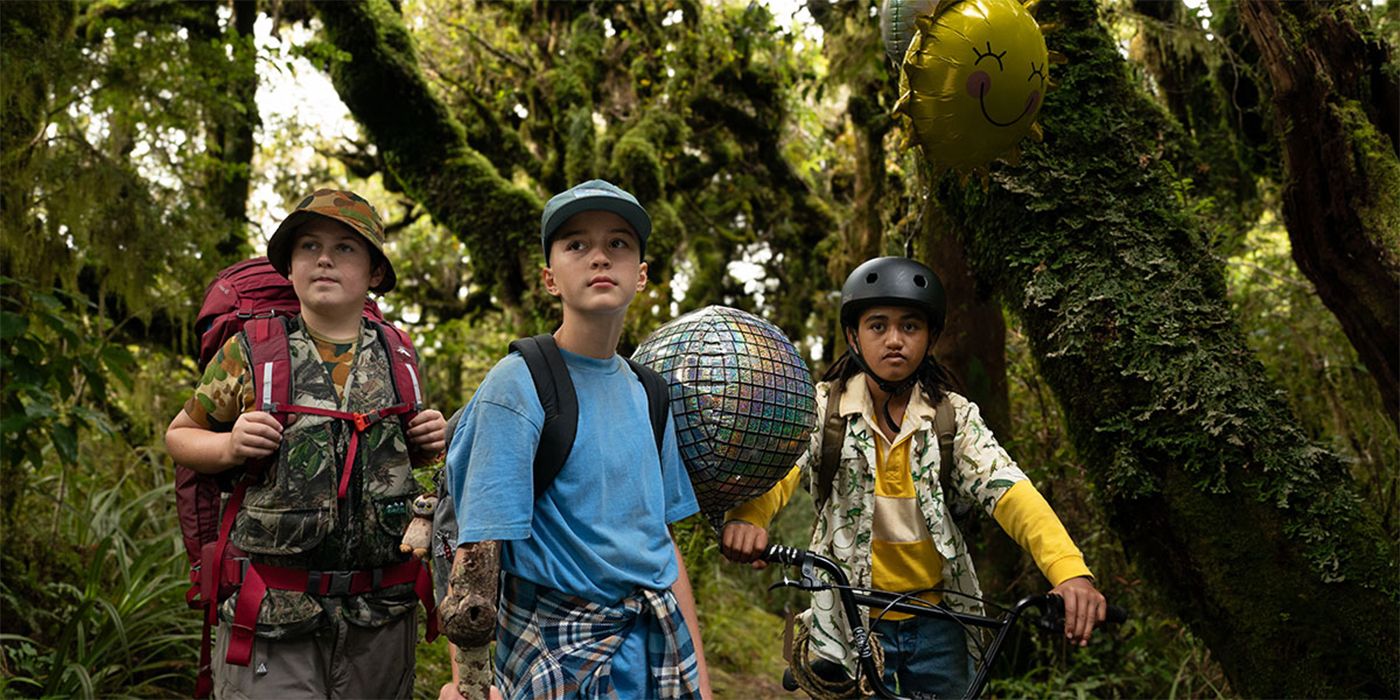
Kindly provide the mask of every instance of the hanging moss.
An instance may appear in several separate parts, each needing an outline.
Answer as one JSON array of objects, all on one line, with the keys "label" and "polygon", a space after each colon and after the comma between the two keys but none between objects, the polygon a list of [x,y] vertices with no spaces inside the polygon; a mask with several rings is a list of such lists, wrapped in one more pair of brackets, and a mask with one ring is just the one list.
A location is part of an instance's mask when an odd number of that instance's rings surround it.
[{"label": "hanging moss", "polygon": [[662,155],[666,150],[675,148],[685,130],[685,125],[678,116],[667,112],[655,111],[647,114],[630,126],[613,147],[609,170],[644,202],[659,199],[665,195],[666,173]]},{"label": "hanging moss", "polygon": [[1338,456],[1309,443],[1245,344],[1229,311],[1222,268],[1174,192],[1176,174],[1163,157],[1162,135],[1174,132],[1169,118],[1134,87],[1111,39],[1098,23],[1093,2],[1048,4],[1064,28],[1046,40],[1071,60],[1055,72],[1062,89],[1049,95],[1043,113],[1046,142],[1029,147],[1020,167],[995,167],[988,191],[944,181],[941,198],[967,233],[970,262],[979,276],[991,281],[1021,317],[1044,375],[1063,405],[1073,443],[1103,489],[1112,522],[1128,549],[1179,603],[1179,612],[1209,644],[1237,690],[1249,696],[1394,695],[1400,689],[1396,551],[1351,490],[1346,466]]}]

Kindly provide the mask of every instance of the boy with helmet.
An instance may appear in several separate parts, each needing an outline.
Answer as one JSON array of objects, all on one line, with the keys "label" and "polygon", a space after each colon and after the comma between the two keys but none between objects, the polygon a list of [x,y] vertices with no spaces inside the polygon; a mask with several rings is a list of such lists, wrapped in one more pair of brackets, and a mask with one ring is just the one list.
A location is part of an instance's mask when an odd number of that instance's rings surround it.
[{"label": "boy with helmet", "polygon": [[[214,693],[220,697],[409,697],[413,686],[417,588],[430,585],[422,564],[400,553],[399,544],[410,519],[409,504],[418,490],[410,468],[431,462],[443,448],[446,424],[438,410],[420,410],[399,395],[421,396],[395,379],[395,351],[412,358],[411,346],[384,336],[397,331],[361,318],[367,292],[386,292],[395,285],[394,269],[384,254],[384,226],[369,202],[351,192],[322,189],[305,198],[281,224],[267,245],[269,262],[291,282],[302,309],[296,317],[255,319],[228,340],[211,362],[194,393],[168,428],[165,442],[174,460],[202,473],[219,473],[245,465],[265,471],[234,493],[242,499],[226,540],[250,555],[239,590],[223,604],[213,665]],[[274,337],[287,358],[250,367],[254,347],[271,347]],[[291,403],[269,402],[274,383],[282,383]],[[255,405],[255,386],[264,403]]]},{"label": "boy with helmet", "polygon": [[[513,351],[492,368],[461,416],[448,453],[448,482],[460,523],[455,567],[500,543],[501,586],[495,636],[495,680],[506,699],[580,697],[663,698],[709,697],[708,680],[688,575],[667,525],[698,512],[698,505],[678,450],[673,422],[668,415],[659,451],[651,425],[646,392],[634,371],[616,352],[627,308],[648,281],[644,252],[652,222],[634,196],[605,181],[593,179],[552,197],[544,208],[541,231],[545,262],[541,277],[544,288],[562,301],[563,321],[552,335],[577,397],[577,428],[561,469],[538,495],[531,475],[547,414],[523,356]],[[443,609],[459,609],[455,581]]]},{"label": "boy with helmet", "polygon": [[[840,318],[849,348],[817,384],[817,402],[835,422],[827,434],[817,425],[808,448],[788,476],[767,493],[729,512],[722,533],[722,552],[732,560],[759,564],[767,543],[766,526],[792,495],[804,470],[811,470],[819,509],[810,549],[843,563],[854,585],[918,594],[921,599],[965,612],[980,613],[980,592],[967,546],[951,515],[949,497],[966,498],[992,516],[1031,556],[1065,602],[1067,638],[1084,645],[1107,608],[1081,555],[1048,504],[991,435],[974,403],[951,391],[948,376],[931,353],[946,316],[943,285],[929,268],[909,258],[887,257],[867,261],[854,270],[843,285]],[[969,647],[959,626],[951,621],[889,613],[871,624],[885,652],[885,684],[903,694],[961,697],[971,680]],[[814,671],[831,679],[853,671],[855,658],[848,627],[830,591],[815,593],[812,608],[804,614]],[[952,470],[941,479],[939,433],[952,433]],[[835,472],[824,485],[818,478],[824,451]],[[837,430],[842,437],[839,452],[822,442]],[[956,418],[955,430],[936,429],[950,414]],[[973,596],[939,594],[937,588]]]}]

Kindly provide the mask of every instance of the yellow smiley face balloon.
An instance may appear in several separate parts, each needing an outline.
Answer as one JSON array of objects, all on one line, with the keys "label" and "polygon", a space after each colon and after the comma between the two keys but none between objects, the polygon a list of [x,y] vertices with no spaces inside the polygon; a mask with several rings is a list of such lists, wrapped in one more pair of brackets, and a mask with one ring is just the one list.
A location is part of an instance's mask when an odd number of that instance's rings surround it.
[{"label": "yellow smiley face balloon", "polygon": [[1049,56],[1041,30],[1026,6],[1016,0],[940,0],[932,12],[914,18],[916,32],[903,59],[900,85],[901,97],[894,111],[908,117],[914,139],[922,148],[925,156],[938,170],[955,169],[965,174],[982,169],[994,158],[1018,159],[1018,142],[1027,135],[1040,139],[1040,129],[1036,121],[1047,87]]}]

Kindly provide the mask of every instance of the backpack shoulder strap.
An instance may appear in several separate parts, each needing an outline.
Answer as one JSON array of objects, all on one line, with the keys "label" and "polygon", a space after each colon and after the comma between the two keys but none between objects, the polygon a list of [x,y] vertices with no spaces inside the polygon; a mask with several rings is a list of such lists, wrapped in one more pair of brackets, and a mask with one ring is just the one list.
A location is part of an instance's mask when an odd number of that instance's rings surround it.
[{"label": "backpack shoulder strap", "polygon": [[247,371],[251,373],[255,396],[254,408],[277,415],[279,406],[291,403],[291,374],[287,319],[276,317],[251,318],[244,324],[243,332],[247,346]]},{"label": "backpack shoulder strap", "polygon": [[367,318],[368,322],[378,329],[378,334],[384,344],[390,363],[392,383],[400,402],[412,405],[412,411],[404,416],[405,424],[417,413],[422,410],[423,402],[416,352],[410,339],[404,331],[390,324]]},{"label": "backpack shoulder strap", "polygon": [[[246,369],[250,374],[254,391],[254,410],[266,412],[285,427],[289,416],[281,409],[292,404],[291,368],[290,351],[288,338],[290,318],[274,316],[250,319],[246,322],[242,331],[247,346]],[[275,454],[264,458],[247,462],[246,469],[250,475],[260,475],[278,459]]]},{"label": "backpack shoulder strap", "polygon": [[577,395],[563,358],[552,335],[542,334],[516,340],[510,344],[509,349],[520,353],[525,361],[545,414],[545,418],[534,460],[534,490],[536,499],[551,485],[571,452],[577,429],[578,415]]},{"label": "backpack shoulder strap", "polygon": [[845,431],[845,418],[840,414],[839,405],[844,385],[840,380],[834,380],[828,384],[828,397],[823,418],[822,448],[815,480],[814,500],[818,511],[824,507],[830,496],[839,462],[841,449]]},{"label": "backpack shoulder strap", "polygon": [[660,455],[664,442],[665,427],[670,413],[670,402],[669,389],[665,379],[656,371],[629,358],[625,358],[627,362],[642,383],[647,396],[650,421],[658,453]]},{"label": "backpack shoulder strap", "polygon": [[945,500],[952,494],[951,481],[951,476],[954,464],[953,445],[957,429],[955,412],[949,397],[945,394],[941,401],[935,406],[934,427],[940,449],[940,476],[939,480],[945,494]]}]

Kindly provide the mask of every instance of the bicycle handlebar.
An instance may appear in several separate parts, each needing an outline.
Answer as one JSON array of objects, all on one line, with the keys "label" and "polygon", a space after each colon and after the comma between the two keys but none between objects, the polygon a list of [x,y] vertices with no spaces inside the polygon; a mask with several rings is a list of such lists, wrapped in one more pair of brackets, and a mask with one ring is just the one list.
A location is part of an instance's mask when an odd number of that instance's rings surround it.
[{"label": "bicycle handlebar", "polygon": [[[963,625],[996,629],[997,633],[968,692],[968,697],[978,697],[987,680],[987,673],[1009,631],[1026,608],[1034,607],[1042,611],[1041,626],[1053,630],[1063,630],[1063,598],[1053,594],[1040,594],[1025,597],[1000,618],[957,612],[947,608],[934,606],[920,599],[883,590],[852,587],[843,568],[835,561],[811,551],[775,544],[767,548],[761,558],[770,563],[800,567],[801,578],[796,580],[785,578],[772,587],[788,586],[810,591],[835,589],[850,627],[859,665],[869,677],[872,688],[879,697],[897,698],[883,684],[877,673],[867,628],[860,616],[858,605],[927,617],[942,617]],[[1125,608],[1109,604],[1103,624],[1114,624],[1126,621],[1129,616]],[[827,574],[832,582],[822,581],[814,575],[818,569]]]},{"label": "bicycle handlebar", "polygon": [[[804,570],[804,580],[794,581],[788,580],[777,585],[789,585],[801,588],[851,588],[843,567],[828,558],[810,551],[784,545],[770,545],[762,556],[765,562],[819,569],[832,577],[832,584],[825,584],[814,579],[806,580],[811,571]],[[851,592],[865,605],[902,612],[917,615],[936,611],[921,599],[905,598],[900,602],[901,595],[879,590],[854,588]],[[1053,594],[1032,595],[1017,604],[1018,610],[1028,607],[1035,607],[1057,618],[1062,618],[1064,613],[1063,598]],[[1103,624],[1121,624],[1129,618],[1129,613],[1125,608],[1111,604],[1106,607],[1106,614]],[[964,622],[977,624],[976,616],[961,616]],[[1000,620],[983,618],[992,624],[983,626],[1000,626]],[[946,614],[953,612],[945,609],[936,609]]]}]

